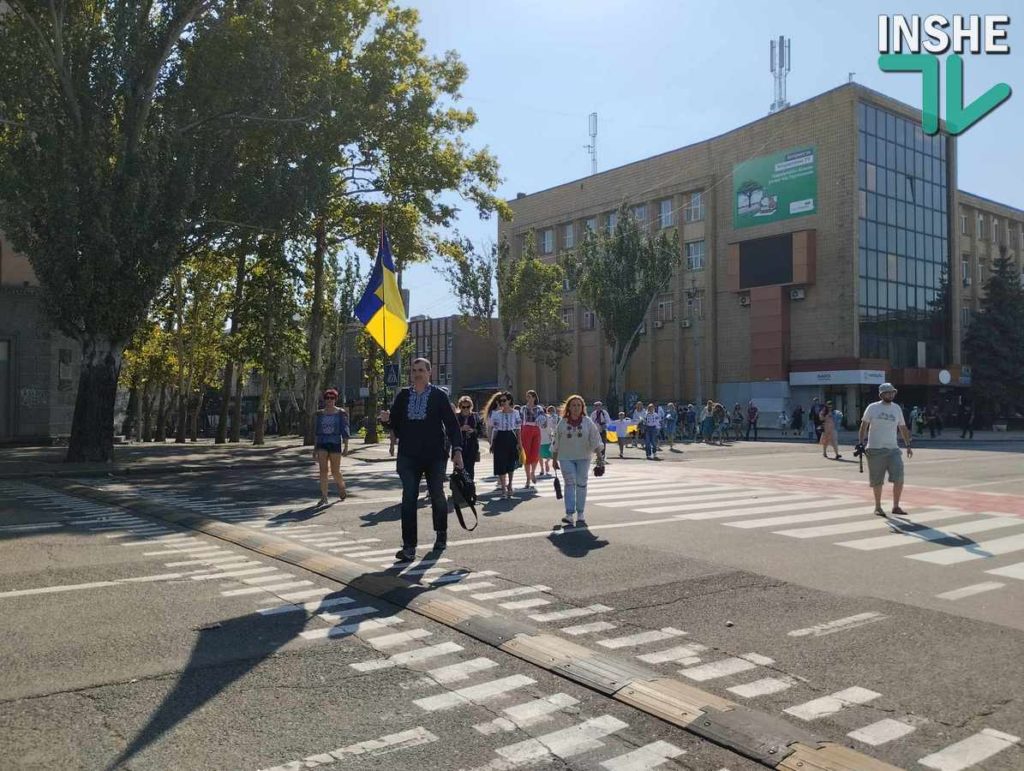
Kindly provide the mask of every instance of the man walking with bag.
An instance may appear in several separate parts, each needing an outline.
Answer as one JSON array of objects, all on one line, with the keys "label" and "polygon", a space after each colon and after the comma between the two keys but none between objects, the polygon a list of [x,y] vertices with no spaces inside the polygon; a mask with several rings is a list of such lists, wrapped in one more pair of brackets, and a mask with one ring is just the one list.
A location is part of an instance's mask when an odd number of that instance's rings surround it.
[{"label": "man walking with bag", "polygon": [[899,505],[904,483],[904,468],[897,432],[901,434],[906,445],[907,457],[912,459],[911,434],[907,427],[901,407],[895,403],[896,388],[890,383],[883,383],[879,388],[880,400],[868,405],[863,414],[857,441],[862,444],[867,437],[866,454],[869,470],[869,483],[874,493],[875,505],[874,515],[887,516],[881,504],[881,498],[886,472],[893,485],[893,502],[892,515],[905,516],[906,512]]},{"label": "man walking with bag", "polygon": [[459,423],[446,394],[430,383],[431,363],[424,357],[412,361],[411,372],[412,385],[398,392],[390,411],[390,429],[398,441],[397,470],[403,487],[401,510],[402,547],[395,555],[398,562],[410,562],[416,558],[417,536],[417,502],[421,477],[425,476],[431,503],[435,536],[433,551],[440,552],[446,548],[448,507],[444,484],[448,455],[447,446],[451,447],[453,464],[456,469],[463,469],[462,438]]}]

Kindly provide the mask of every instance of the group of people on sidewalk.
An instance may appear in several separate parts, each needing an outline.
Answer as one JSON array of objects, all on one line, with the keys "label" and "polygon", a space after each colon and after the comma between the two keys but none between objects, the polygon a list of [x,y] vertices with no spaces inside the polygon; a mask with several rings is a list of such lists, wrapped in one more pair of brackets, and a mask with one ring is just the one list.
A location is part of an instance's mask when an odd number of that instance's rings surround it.
[{"label": "group of people on sidewalk", "polygon": [[[513,474],[522,465],[526,478],[524,490],[536,489],[537,478],[560,472],[564,509],[563,526],[586,527],[585,504],[592,461],[595,475],[604,475],[607,438],[613,425],[620,448],[631,438],[636,445],[635,431],[623,433],[598,400],[589,416],[585,400],[578,394],[569,395],[559,408],[541,405],[537,392],[529,390],[524,405],[517,407],[511,392],[497,391],[481,411],[501,496],[507,500],[513,496]],[[447,548],[448,504],[443,485],[448,461],[472,479],[480,459],[479,422],[471,397],[461,396],[453,406],[446,391],[431,384],[431,363],[425,358],[416,358],[411,365],[411,386],[400,390],[389,410],[382,412],[382,421],[398,448],[396,463],[402,486],[401,519],[402,544],[395,556],[400,563],[414,560],[418,544],[417,503],[421,478],[426,480],[435,534],[433,550],[437,554]],[[869,479],[875,498],[875,515],[886,516],[880,500],[886,474],[893,485],[893,515],[907,514],[900,506],[904,472],[898,435],[904,439],[908,457],[912,457],[911,437],[902,409],[894,403],[896,389],[888,382],[879,387],[880,399],[867,407],[860,423],[860,444],[866,443]],[[324,393],[325,408],[317,413],[317,437],[314,454],[320,465],[321,504],[327,503],[328,471],[333,474],[342,501],[346,495],[339,459],[348,450],[349,432],[347,414],[336,406],[337,392],[331,389]],[[667,421],[679,421],[679,414],[672,403],[662,416],[653,402],[637,415],[648,460],[657,456],[659,436]],[[836,412],[828,402],[819,406],[816,399],[811,408],[822,428],[819,440],[825,457],[830,445],[839,459]],[[713,437],[716,422],[732,425],[732,415],[710,399],[700,413],[701,432]],[[751,401],[744,416],[749,434],[752,429],[756,441],[757,407]],[[627,425],[624,411],[619,413],[620,422]]]}]

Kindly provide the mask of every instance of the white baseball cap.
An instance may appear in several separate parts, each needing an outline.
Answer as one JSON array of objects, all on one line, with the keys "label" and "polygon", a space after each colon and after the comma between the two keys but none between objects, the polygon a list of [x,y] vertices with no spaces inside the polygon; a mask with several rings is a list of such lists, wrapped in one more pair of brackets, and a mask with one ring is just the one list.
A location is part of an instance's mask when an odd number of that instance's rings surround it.
[{"label": "white baseball cap", "polygon": [[885,382],[879,386],[878,391],[879,395],[887,392],[896,393],[897,389],[889,382]]}]

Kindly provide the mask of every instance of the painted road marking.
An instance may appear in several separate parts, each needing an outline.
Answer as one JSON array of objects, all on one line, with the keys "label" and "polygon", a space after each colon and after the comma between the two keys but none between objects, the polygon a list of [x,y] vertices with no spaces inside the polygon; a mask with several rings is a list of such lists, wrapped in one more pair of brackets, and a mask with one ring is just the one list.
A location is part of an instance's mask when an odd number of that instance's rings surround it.
[{"label": "painted road marking", "polygon": [[[828,512],[840,510],[855,502],[851,499],[837,500],[820,499],[803,502],[791,503],[779,503],[771,505],[748,508],[744,505],[737,510],[733,511],[728,504],[714,507],[718,509],[726,508],[724,510],[703,512],[699,511],[690,514],[680,515],[678,519],[689,520],[707,520],[722,519],[737,516],[746,516],[752,514],[765,514],[780,513],[816,509],[822,509],[822,518],[827,518]],[[784,497],[780,500],[793,500],[789,497]]]},{"label": "painted road marking", "polygon": [[626,723],[609,715],[604,715],[567,728],[496,749],[497,754],[514,763],[526,763],[544,758],[552,755],[559,758],[568,758],[604,746],[600,739],[627,727]]},{"label": "painted road marking", "polygon": [[946,565],[1010,553],[1024,549],[1024,534],[1018,534],[1012,536],[969,544],[964,546],[953,546],[947,547],[940,551],[930,551],[906,556],[907,558],[942,565]]},{"label": "painted road marking", "polygon": [[686,635],[687,632],[670,627],[666,627],[659,630],[651,630],[627,636],[597,640],[597,644],[605,648],[614,649],[640,645]]},{"label": "painted road marking", "polygon": [[527,586],[504,590],[475,594],[471,595],[472,599],[480,600],[499,599],[512,597],[539,592],[543,592],[550,591],[550,587],[542,585],[536,585],[532,586]]},{"label": "painted road marking", "polygon": [[205,580],[229,578],[260,574],[280,570],[276,567],[270,566],[271,567],[248,568],[241,570],[231,570],[220,573],[196,575],[192,576],[192,580],[200,581]]},{"label": "painted road marking", "polygon": [[475,674],[498,666],[497,662],[484,657],[478,657],[470,660],[430,670],[426,674],[439,684],[446,684],[468,679]]},{"label": "painted road marking", "polygon": [[383,635],[365,640],[376,649],[381,650],[401,645],[431,636],[433,634],[427,630],[421,629],[413,629],[408,631]]},{"label": "painted road marking", "polygon": [[[876,530],[882,531],[890,527],[888,519],[874,517],[869,520],[812,527],[775,531],[776,534],[802,539]],[[919,514],[915,513],[914,522],[932,522],[947,519],[967,516],[967,512],[955,511],[940,511],[932,513]]]},{"label": "painted road marking", "polygon": [[565,627],[559,631],[569,635],[576,636],[596,632],[606,631],[617,628],[615,624],[603,621],[589,623]]},{"label": "painted road marking", "polygon": [[[691,490],[666,488],[662,489],[652,488],[649,485],[641,488],[651,492],[631,491],[619,491],[596,496],[595,504],[606,506],[631,506],[638,500],[643,501],[643,505],[657,504],[659,499],[670,500],[677,500],[696,503],[706,500],[715,500],[722,499],[728,496],[747,496],[761,494],[768,495],[774,491],[764,490],[753,490],[738,488],[731,489],[723,488],[693,492]],[[810,496],[807,494],[793,494],[795,498],[807,500]],[[591,497],[588,493],[587,503],[591,503]]]},{"label": "painted road marking", "polygon": [[453,708],[463,704],[470,704],[476,701],[483,701],[535,683],[533,679],[524,675],[515,675],[437,695],[420,699],[413,701],[416,705],[425,711],[436,711]]},{"label": "painted road marking", "polygon": [[949,541],[963,541],[962,535],[1020,525],[1024,524],[1024,520],[1014,517],[999,517],[992,516],[979,520],[973,520],[951,526],[948,530],[933,528],[923,528],[913,529],[909,527],[897,525],[898,533],[857,540],[839,542],[837,545],[867,551],[911,545],[918,542]]},{"label": "painted road marking", "polygon": [[310,585],[314,582],[307,580],[300,580],[296,581],[292,580],[277,584],[258,587],[262,590],[269,592],[274,592],[297,588]]},{"label": "painted road marking", "polygon": [[638,508],[637,512],[653,514],[689,512],[716,509],[732,506],[756,506],[767,501],[771,502],[785,500],[806,500],[808,496],[796,496],[792,493],[785,493],[777,491],[754,491],[738,489],[730,492],[703,496],[698,500],[690,502],[685,497],[681,502],[669,505],[652,507]]},{"label": "painted road marking", "polygon": [[867,612],[823,623],[807,628],[799,629],[788,632],[788,636],[795,637],[813,636],[818,637],[827,635],[884,620],[889,617],[877,612]]},{"label": "painted road marking", "polygon": [[[971,585],[936,595],[937,598],[953,601],[985,592],[1001,588],[1006,584],[999,582],[991,581]],[[991,573],[996,571],[986,571]],[[1024,577],[1024,572],[1021,576]]]},{"label": "painted road marking", "polygon": [[501,603],[500,602],[499,607],[511,610],[521,610],[539,607],[552,604],[550,600],[538,598]]},{"label": "painted road marking", "polygon": [[871,746],[877,746],[902,737],[916,730],[915,726],[896,720],[887,718],[848,733],[847,736]]},{"label": "painted road marking", "polygon": [[785,709],[784,712],[806,721],[812,720],[839,712],[846,707],[868,703],[882,695],[876,692],[856,686]]},{"label": "painted road marking", "polygon": [[63,523],[55,522],[57,523],[43,523],[31,524],[9,525],[0,527],[0,532],[31,532],[41,530],[61,528],[65,526]]},{"label": "painted road marking", "polygon": [[491,582],[485,581],[480,581],[467,584],[459,584],[443,587],[449,591],[454,592],[470,591],[481,588],[493,587],[495,585]]},{"label": "painted road marking", "polygon": [[667,742],[659,740],[617,757],[602,762],[601,766],[609,771],[646,771],[662,765],[669,760],[682,755],[685,751]]},{"label": "painted road marking", "polygon": [[258,587],[251,587],[222,591],[220,596],[229,597],[263,593],[268,590],[266,588],[256,586]]},{"label": "painted road marking", "polygon": [[354,623],[325,628],[304,631],[299,634],[302,638],[312,640],[325,639],[346,636],[385,628],[391,625],[402,623],[402,619],[396,616],[390,616],[377,619],[369,619]]},{"label": "painted road marking", "polygon": [[940,751],[929,755],[919,760],[918,764],[941,771],[959,771],[981,762],[1020,741],[1019,737],[992,729],[986,728],[980,732]]},{"label": "painted road marking", "polygon": [[685,645],[677,646],[664,650],[641,655],[637,657],[640,661],[652,664],[680,661],[684,659],[691,659],[707,649],[704,645],[694,643]]},{"label": "painted road marking", "polygon": [[725,523],[726,526],[744,529],[779,526],[798,523],[824,521],[835,519],[843,519],[858,516],[863,517],[865,513],[865,507],[862,505],[843,509],[800,514],[793,514],[780,516],[737,521]]},{"label": "painted road marking", "polygon": [[707,664],[681,669],[680,673],[692,680],[700,682],[740,673],[754,669],[758,666],[770,665],[773,660],[755,653],[751,653],[736,657],[731,657]]},{"label": "painted road marking", "polygon": [[985,573],[1024,580],[1024,562],[1022,562],[994,569],[988,570]]},{"label": "painted road marking", "polygon": [[266,769],[263,771],[295,771],[299,769],[329,764],[350,756],[366,757],[379,755],[438,741],[438,737],[421,726],[410,730],[384,736],[378,739],[361,742],[336,749],[329,752],[315,755],[296,761]]},{"label": "painted road marking", "polygon": [[462,646],[453,642],[444,642],[412,651],[397,653],[386,658],[353,663],[349,665],[354,669],[361,672],[375,671],[392,667],[418,663],[427,660],[463,650]]},{"label": "painted road marking", "polygon": [[559,621],[587,616],[602,612],[610,611],[614,609],[599,603],[584,607],[539,614],[532,614],[528,616],[531,620],[540,622]]},{"label": "painted road marking", "polygon": [[494,720],[474,725],[474,729],[485,736],[501,732],[509,732],[521,728],[526,728],[547,721],[556,713],[566,708],[579,704],[576,699],[564,693],[557,693],[550,696],[533,700],[504,709],[503,711],[508,717],[499,717]]},{"label": "painted road marking", "polygon": [[188,575],[184,573],[165,573],[147,576],[85,583],[72,585],[58,585],[0,592],[0,598],[16,597],[58,593],[95,588],[115,586],[127,583],[149,582],[178,579]]},{"label": "painted road marking", "polygon": [[796,681],[789,678],[784,679],[774,678],[763,678],[758,680],[728,688],[726,690],[744,698],[752,698],[781,692],[791,687]]}]

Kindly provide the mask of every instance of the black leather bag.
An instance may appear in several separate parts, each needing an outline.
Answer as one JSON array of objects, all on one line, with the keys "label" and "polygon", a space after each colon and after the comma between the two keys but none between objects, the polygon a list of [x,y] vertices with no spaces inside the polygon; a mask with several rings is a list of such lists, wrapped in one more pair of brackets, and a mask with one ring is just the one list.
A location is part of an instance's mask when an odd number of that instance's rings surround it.
[{"label": "black leather bag", "polygon": [[[455,469],[450,476],[451,499],[459,522],[463,529],[469,531],[475,530],[479,523],[479,519],[475,506],[477,499],[475,484],[461,469]],[[467,527],[462,511],[463,508],[468,508],[474,516],[474,523],[473,527]]]}]

